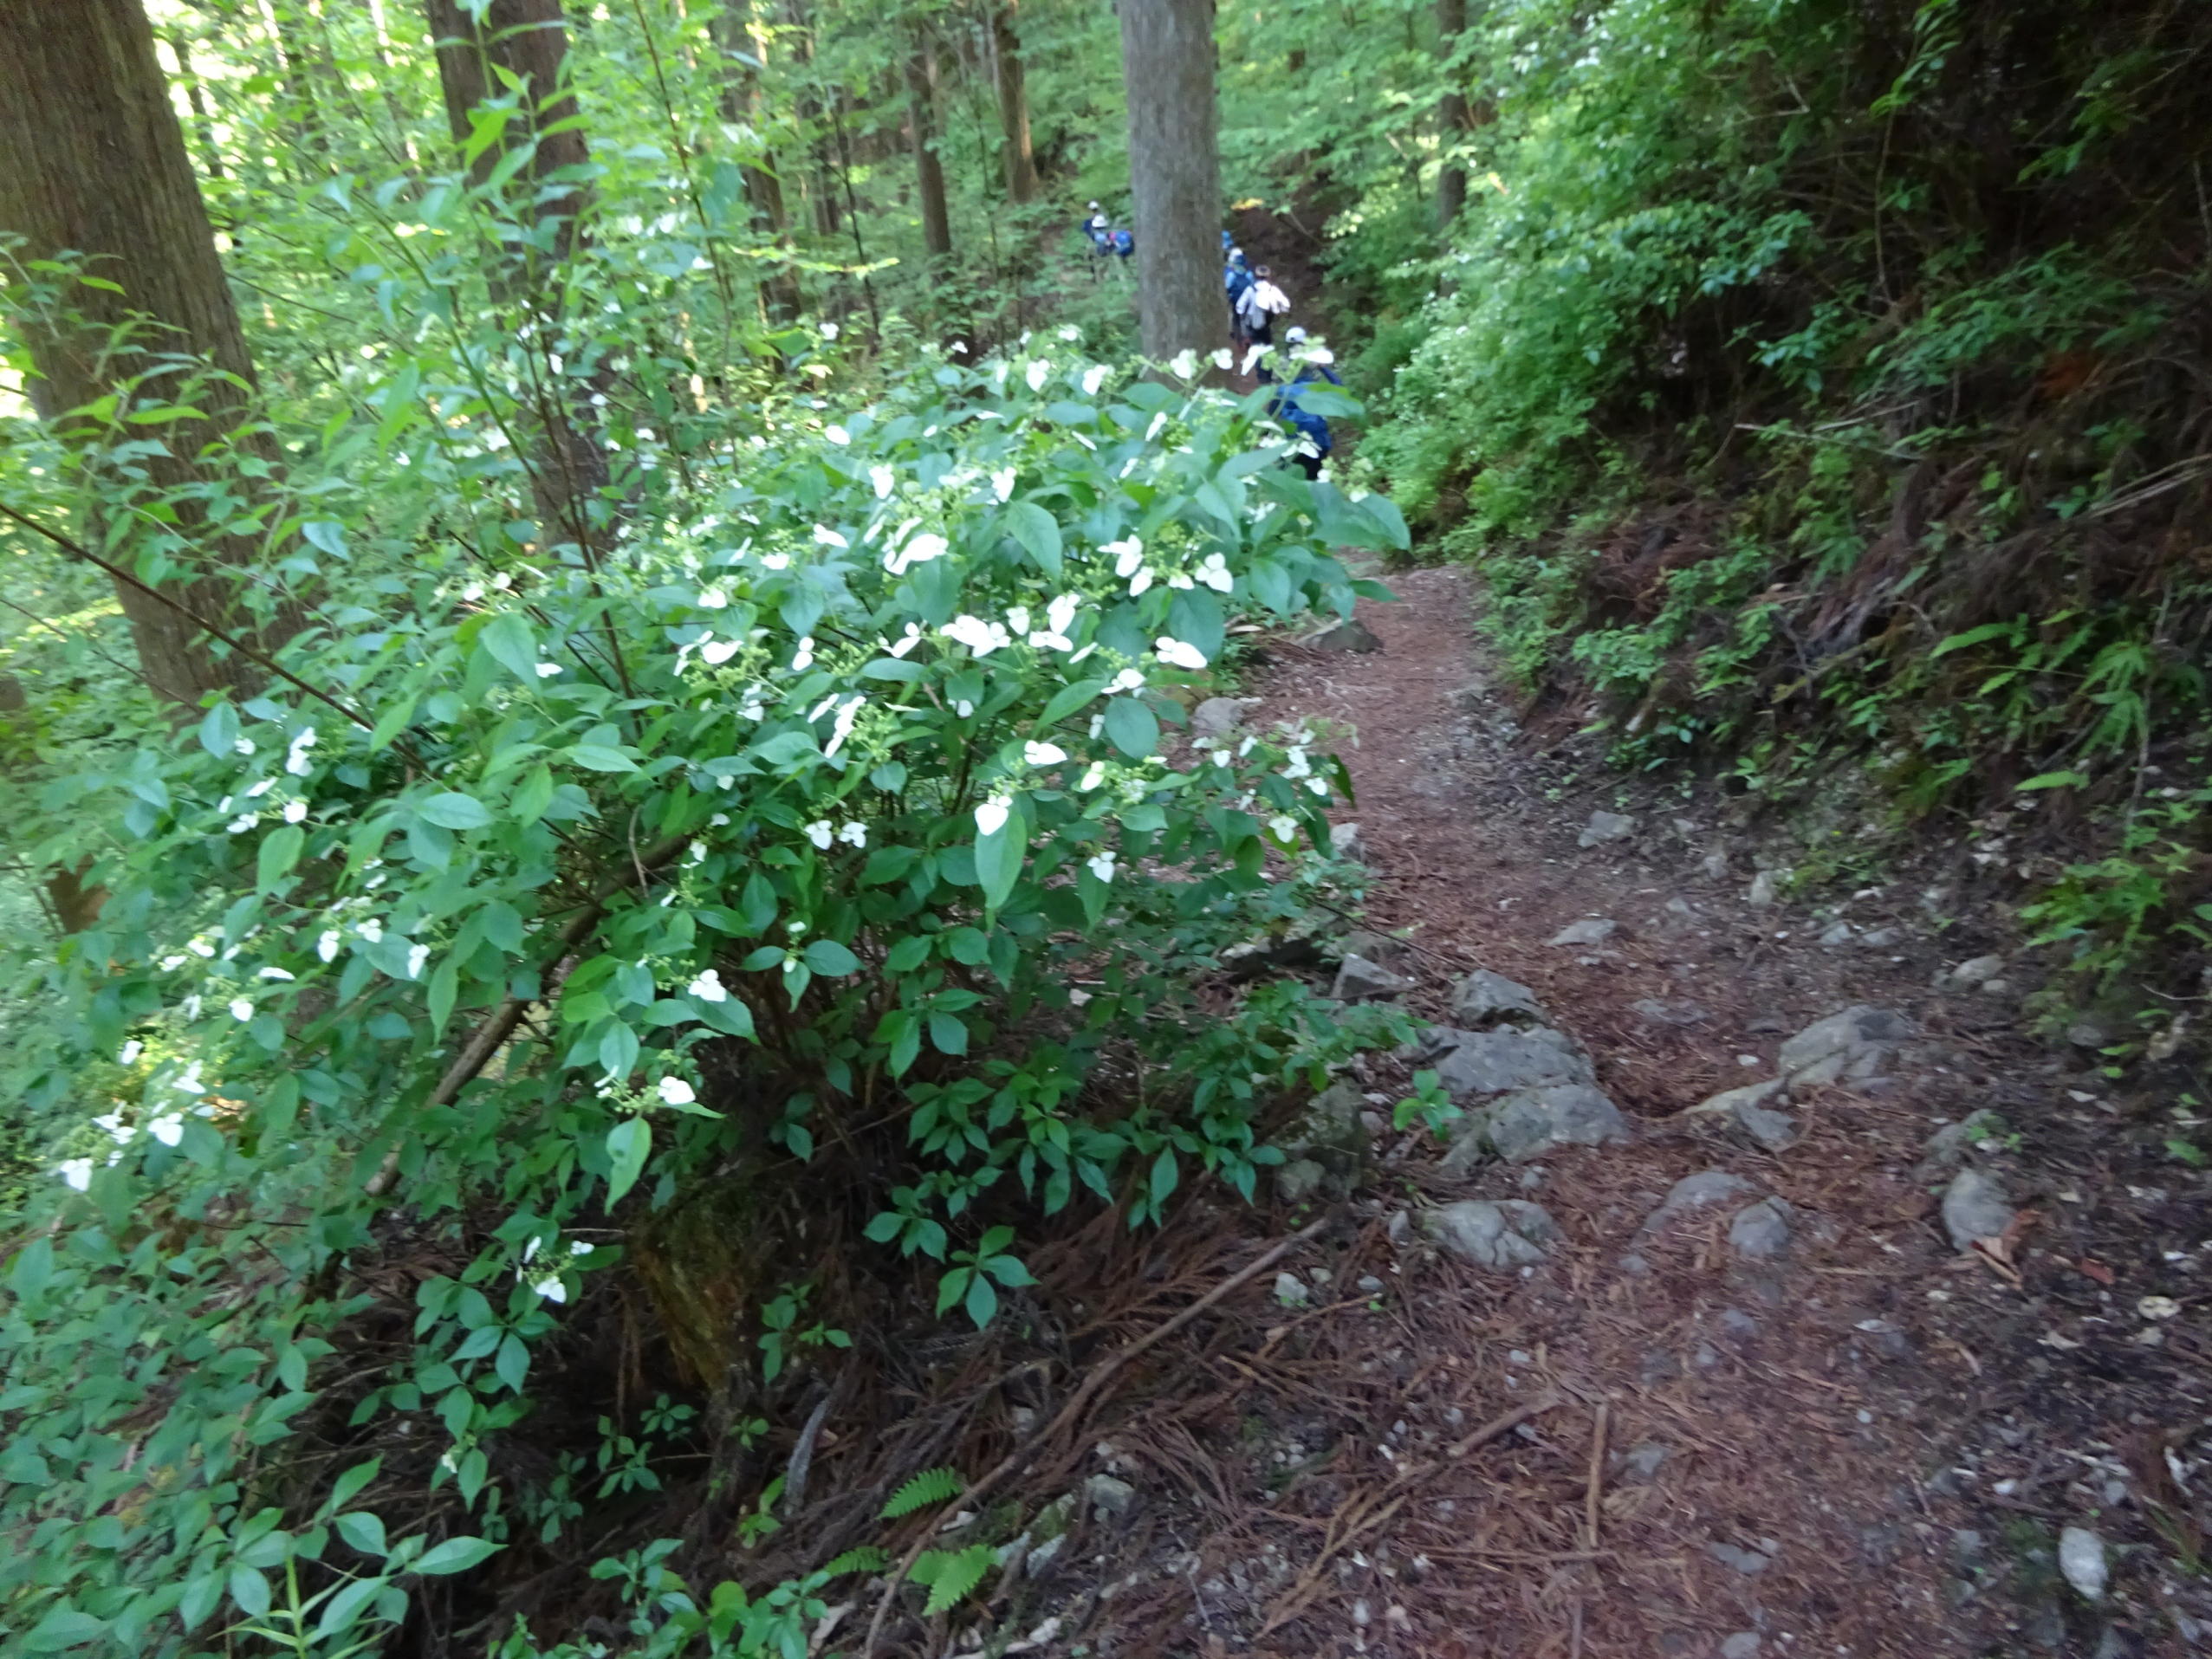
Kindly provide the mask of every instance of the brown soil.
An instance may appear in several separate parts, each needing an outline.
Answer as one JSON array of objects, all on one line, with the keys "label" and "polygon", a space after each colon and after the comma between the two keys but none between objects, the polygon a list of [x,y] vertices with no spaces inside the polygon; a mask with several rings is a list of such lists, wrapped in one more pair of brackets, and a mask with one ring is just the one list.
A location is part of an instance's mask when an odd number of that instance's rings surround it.
[{"label": "brown soil", "polygon": [[[2150,1165],[2114,1125],[2155,1108],[2027,1039],[1993,999],[1929,991],[1944,956],[1913,905],[1886,913],[1912,934],[1890,955],[1821,948],[1800,911],[1746,904],[1747,862],[1709,879],[1701,861],[1731,839],[1722,801],[1636,800],[1572,743],[1542,750],[1483,671],[1463,572],[1424,568],[1390,578],[1403,603],[1361,606],[1380,651],[1337,656],[1284,645],[1258,679],[1255,723],[1315,717],[1340,726],[1372,878],[1369,918],[1414,940],[1420,1008],[1439,1017],[1456,975],[1479,964],[1522,980],[1597,1059],[1601,1085],[1641,1123],[1637,1142],[1445,1177],[1420,1136],[1378,1135],[1377,1170],[1327,1232],[1292,1258],[1311,1302],[1278,1302],[1272,1270],[1144,1360],[1083,1435],[1025,1487],[1112,1473],[1137,1489],[1127,1516],[1081,1518],[1048,1572],[1002,1584],[990,1629],[1048,1653],[1599,1656],[2181,1654],[2212,1599],[2183,1572],[2204,1519],[2172,1472],[2194,1479],[2207,1420],[2207,1319],[2192,1270],[2212,1224],[2201,1178]],[[1900,1009],[1928,1035],[1895,1082],[1800,1105],[1805,1139],[1774,1156],[1677,1112],[1712,1092],[1769,1076],[1787,1034],[1858,1001]],[[1932,1126],[1983,1105],[2003,1111],[2021,1144],[1987,1160],[2036,1209],[2003,1266],[1953,1254],[1915,1164]],[[1089,1329],[1136,1333],[1254,1254],[1261,1218],[1196,1208],[1151,1245],[1088,1255],[1070,1279],[1118,1284]],[[1519,1276],[1482,1272],[1390,1235],[1392,1212],[1474,1196],[1534,1198],[1567,1236],[1551,1260]],[[1702,1169],[1727,1170],[1794,1207],[1795,1241],[1778,1263],[1745,1262],[1725,1238],[1732,1205],[1650,1239],[1638,1231],[1676,1179]],[[2059,1526],[2094,1526],[2113,1548],[2112,1593],[2098,1607],[2065,1590],[2053,1564]],[[1593,808],[1620,805],[1638,820],[1630,840],[1583,850],[1576,837]],[[1566,923],[1599,915],[1620,930],[1596,949],[1548,944]],[[1403,1092],[1403,1073],[1378,1066],[1363,1079],[1382,1111]],[[985,1626],[954,1623],[937,1651],[983,1650]],[[2136,1303],[2154,1292],[2182,1301],[2181,1317],[2146,1321]],[[1634,1010],[1650,1000],[1696,1006],[1675,1025]],[[1879,898],[1860,900],[1854,919],[1884,919]],[[1307,1218],[1278,1212],[1275,1237]]]}]

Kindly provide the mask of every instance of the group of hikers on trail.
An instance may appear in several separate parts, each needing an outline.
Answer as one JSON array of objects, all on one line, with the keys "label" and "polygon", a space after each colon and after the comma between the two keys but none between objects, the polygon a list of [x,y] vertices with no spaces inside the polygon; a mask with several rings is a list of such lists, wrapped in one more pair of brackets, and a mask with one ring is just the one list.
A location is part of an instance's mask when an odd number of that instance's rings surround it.
[{"label": "group of hikers on trail", "polygon": [[[1253,374],[1260,384],[1275,387],[1268,404],[1268,413],[1291,428],[1299,437],[1291,456],[1310,480],[1318,478],[1334,445],[1327,419],[1301,405],[1298,387],[1320,383],[1343,386],[1325,348],[1307,347],[1305,329],[1294,326],[1286,328],[1281,343],[1289,353],[1287,364],[1276,351],[1275,324],[1291,311],[1291,300],[1274,281],[1268,265],[1251,265],[1226,229],[1221,234],[1231,340],[1242,354],[1241,372]],[[1080,227],[1091,247],[1094,277],[1110,256],[1126,261],[1134,255],[1133,234],[1126,228],[1114,228],[1099,201],[1089,202]],[[1291,367],[1288,380],[1277,378],[1279,367]]]}]

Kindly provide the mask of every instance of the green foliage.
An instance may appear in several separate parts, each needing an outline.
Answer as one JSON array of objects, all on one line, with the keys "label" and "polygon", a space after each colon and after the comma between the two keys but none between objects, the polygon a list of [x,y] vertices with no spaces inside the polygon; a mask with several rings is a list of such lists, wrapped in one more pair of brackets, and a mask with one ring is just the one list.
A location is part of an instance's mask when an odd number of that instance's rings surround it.
[{"label": "green foliage", "polygon": [[910,1575],[914,1582],[928,1586],[930,1593],[924,1609],[924,1616],[934,1617],[949,1611],[976,1589],[995,1564],[995,1552],[989,1544],[977,1543],[956,1551],[925,1550],[917,1559]]},{"label": "green foliage", "polygon": [[886,1520],[898,1520],[924,1507],[950,1500],[963,1490],[963,1481],[957,1469],[939,1468],[921,1472],[905,1483],[885,1505],[880,1516]]}]

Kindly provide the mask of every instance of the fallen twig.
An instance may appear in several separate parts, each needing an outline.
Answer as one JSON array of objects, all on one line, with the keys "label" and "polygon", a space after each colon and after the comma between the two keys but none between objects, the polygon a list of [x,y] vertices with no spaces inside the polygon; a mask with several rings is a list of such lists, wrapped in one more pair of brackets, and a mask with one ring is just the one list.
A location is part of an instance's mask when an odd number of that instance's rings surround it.
[{"label": "fallen twig", "polygon": [[1607,1438],[1609,1404],[1602,1401],[1596,1406],[1586,1495],[1585,1550],[1591,1552],[1599,1551],[1603,1479],[1603,1466]]},{"label": "fallen twig", "polygon": [[[970,1507],[1016,1470],[1026,1457],[1038,1445],[1077,1421],[1107,1383],[1123,1366],[1170,1336],[1327,1227],[1333,1218],[1326,1215],[1274,1246],[1149,1332],[1114,1351],[1087,1374],[1064,1407],[1047,1425],[1021,1438],[1000,1462],[966,1487],[948,1506],[954,1510]],[[931,1532],[924,1531],[888,1577],[860,1649],[860,1659],[871,1659],[899,1588],[930,1542]]]}]

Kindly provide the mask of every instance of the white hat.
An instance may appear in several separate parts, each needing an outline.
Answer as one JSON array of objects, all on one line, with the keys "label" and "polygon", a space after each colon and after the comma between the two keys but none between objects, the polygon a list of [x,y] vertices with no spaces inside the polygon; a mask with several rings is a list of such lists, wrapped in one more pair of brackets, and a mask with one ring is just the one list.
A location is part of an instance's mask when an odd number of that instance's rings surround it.
[{"label": "white hat", "polygon": [[1243,256],[1243,251],[1241,247],[1231,246],[1229,256],[1232,258],[1240,258]]},{"label": "white hat", "polygon": [[1089,208],[1095,210],[1100,209],[1100,204],[1096,200],[1092,200],[1088,204]]},{"label": "white hat", "polygon": [[1286,331],[1286,342],[1293,344],[1301,343],[1307,339],[1307,332],[1302,327],[1294,326]]}]

